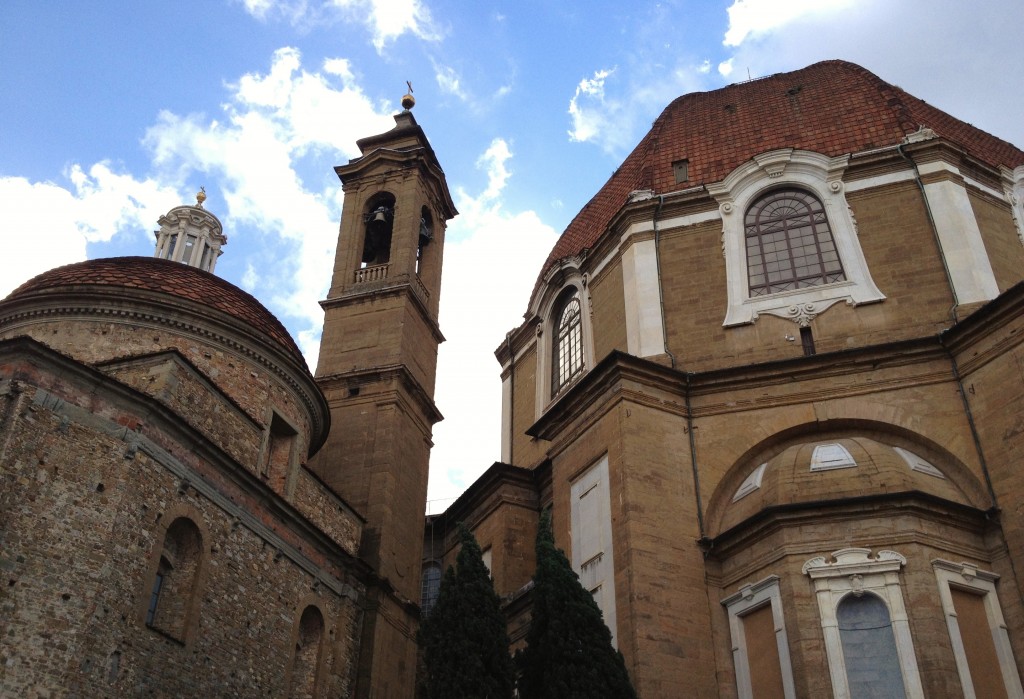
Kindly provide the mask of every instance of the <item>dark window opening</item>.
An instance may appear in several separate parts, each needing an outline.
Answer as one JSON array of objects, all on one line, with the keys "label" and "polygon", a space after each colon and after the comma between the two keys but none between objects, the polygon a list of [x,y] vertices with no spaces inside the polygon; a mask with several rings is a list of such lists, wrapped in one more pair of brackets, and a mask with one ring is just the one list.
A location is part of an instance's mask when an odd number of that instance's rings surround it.
[{"label": "dark window opening", "polygon": [[417,245],[416,266],[416,273],[420,274],[422,270],[422,266],[426,249],[433,237],[433,228],[432,217],[427,207],[423,206],[421,210]]},{"label": "dark window opening", "polygon": [[816,355],[815,345],[812,330],[810,327],[800,327],[800,334],[803,351],[805,356]]},{"label": "dark window opening", "polygon": [[152,627],[154,622],[165,571],[169,568],[169,564],[164,557],[161,557],[160,565],[156,574],[151,592],[150,599],[145,621],[146,625]]},{"label": "dark window opening", "polygon": [[281,492],[285,485],[292,469],[293,454],[297,440],[297,431],[275,412],[272,416],[263,468],[263,476],[269,480],[272,488]]},{"label": "dark window opening", "polygon": [[383,195],[372,200],[364,217],[365,232],[362,262],[364,266],[374,266],[388,263],[390,259],[394,216],[394,199],[389,195]]},{"label": "dark window opening", "polygon": [[165,259],[172,259],[177,242],[178,234],[174,233],[169,236],[164,256]]},{"label": "dark window opening", "polygon": [[750,296],[754,297],[842,281],[846,278],[822,203],[810,193],[796,190],[776,190],[756,200],[747,211],[744,223]]}]

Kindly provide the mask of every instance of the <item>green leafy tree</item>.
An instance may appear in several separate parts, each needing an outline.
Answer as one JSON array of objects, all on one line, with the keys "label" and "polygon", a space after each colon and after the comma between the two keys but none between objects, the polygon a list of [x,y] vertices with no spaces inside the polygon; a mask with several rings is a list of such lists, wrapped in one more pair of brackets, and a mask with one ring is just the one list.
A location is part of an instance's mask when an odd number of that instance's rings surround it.
[{"label": "green leafy tree", "polygon": [[591,594],[581,586],[564,553],[555,547],[549,514],[545,513],[541,519],[536,542],[537,569],[534,579],[532,618],[527,637],[527,648],[516,656],[520,671],[519,691],[521,699],[636,699],[621,653],[613,648],[610,633]]},{"label": "green leafy tree", "polygon": [[423,650],[425,670],[424,688],[426,699],[510,699],[514,686],[514,668],[509,654],[506,620],[477,543],[471,532],[460,524],[459,531],[461,546],[454,569],[449,566],[442,580],[438,598],[433,608],[420,625],[420,642]]}]

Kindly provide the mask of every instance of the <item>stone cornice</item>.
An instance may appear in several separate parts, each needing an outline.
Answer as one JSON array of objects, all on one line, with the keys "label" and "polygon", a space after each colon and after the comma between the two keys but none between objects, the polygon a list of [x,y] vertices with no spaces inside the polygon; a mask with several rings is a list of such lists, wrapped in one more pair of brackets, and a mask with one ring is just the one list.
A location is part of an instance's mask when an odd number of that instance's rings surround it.
[{"label": "stone cornice", "polygon": [[[316,382],[325,393],[340,388],[356,387],[370,383],[378,383],[385,384],[397,379],[407,390],[407,394],[411,396],[424,417],[430,422],[425,426],[428,432],[431,425],[444,419],[430,395],[405,365],[397,364],[388,366],[358,369],[317,377]],[[379,403],[379,396],[367,399]]]},{"label": "stone cornice", "polygon": [[325,312],[332,309],[383,297],[404,295],[412,299],[413,305],[419,313],[430,331],[435,341],[440,344],[445,341],[437,320],[432,314],[417,289],[408,278],[399,278],[393,279],[387,279],[380,282],[369,282],[347,289],[336,296],[330,297],[319,302]]},{"label": "stone cornice", "polygon": [[[968,531],[983,532],[996,524],[995,512],[987,512],[917,491],[885,493],[820,502],[795,503],[768,507],[733,527],[700,543],[709,559],[726,560],[737,550],[747,550],[755,542],[761,541],[784,528],[812,524],[819,526],[831,522],[837,526],[842,522],[862,522],[867,518],[888,518],[909,514],[934,522]],[[780,547],[774,546],[722,581],[722,585],[728,586],[775,560],[788,556],[804,556],[819,552],[822,544],[818,541],[802,540],[796,544]],[[890,536],[873,540],[872,546],[898,546],[908,542],[931,543],[947,549],[952,542],[926,529],[912,531],[894,531]],[[973,552],[961,550],[960,554],[970,557]]]},{"label": "stone cornice", "polygon": [[[504,486],[512,484],[537,495],[537,477],[535,471],[496,461],[465,491],[442,513],[428,518],[427,529],[440,526],[453,532],[457,522],[464,522],[471,529],[488,514],[502,504],[512,504],[534,510],[539,506],[535,497],[528,501],[518,500],[510,497]],[[482,508],[490,498],[495,498],[487,509]],[[471,514],[475,520],[467,519]]]}]

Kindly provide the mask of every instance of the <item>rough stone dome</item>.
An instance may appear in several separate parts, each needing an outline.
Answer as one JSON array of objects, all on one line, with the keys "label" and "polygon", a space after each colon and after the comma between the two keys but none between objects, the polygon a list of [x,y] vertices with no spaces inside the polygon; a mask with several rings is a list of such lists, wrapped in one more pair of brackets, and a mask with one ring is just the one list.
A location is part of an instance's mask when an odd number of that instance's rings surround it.
[{"label": "rough stone dome", "polygon": [[159,292],[197,303],[226,314],[268,337],[305,367],[305,362],[299,349],[282,323],[253,296],[215,275],[190,266],[153,257],[117,257],[91,260],[59,267],[45,272],[26,282],[12,292],[5,301],[80,291],[87,287],[120,287],[129,292]]}]

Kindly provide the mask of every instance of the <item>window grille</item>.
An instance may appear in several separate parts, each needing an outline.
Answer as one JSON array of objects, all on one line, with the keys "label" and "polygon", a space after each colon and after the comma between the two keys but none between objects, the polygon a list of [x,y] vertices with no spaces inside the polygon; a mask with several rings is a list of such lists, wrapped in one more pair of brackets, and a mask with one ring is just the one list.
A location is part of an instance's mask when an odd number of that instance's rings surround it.
[{"label": "window grille", "polygon": [[750,297],[755,297],[842,281],[846,279],[836,246],[822,203],[810,193],[797,190],[776,190],[756,200],[747,211],[745,219],[745,233]]}]

